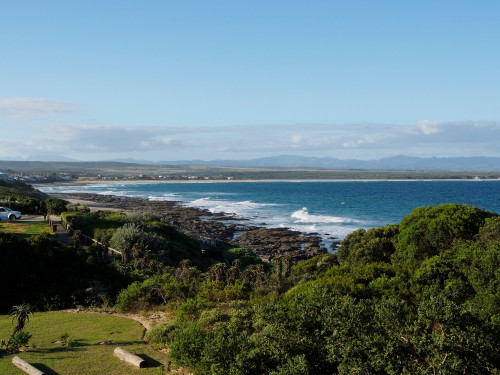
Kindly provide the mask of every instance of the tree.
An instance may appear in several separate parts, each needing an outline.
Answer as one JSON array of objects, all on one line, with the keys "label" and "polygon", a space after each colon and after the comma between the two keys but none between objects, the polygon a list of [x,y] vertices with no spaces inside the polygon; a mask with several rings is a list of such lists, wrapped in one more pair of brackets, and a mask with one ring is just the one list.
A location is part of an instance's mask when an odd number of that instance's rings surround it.
[{"label": "tree", "polygon": [[227,267],[225,263],[216,263],[210,267],[209,272],[211,279],[217,282],[224,281],[226,275],[227,269]]},{"label": "tree", "polygon": [[32,315],[31,308],[29,304],[22,304],[13,306],[8,316],[12,316],[12,321],[17,323],[15,329],[14,327],[13,336],[17,332],[23,330],[25,326],[29,321],[30,315]]},{"label": "tree", "polygon": [[56,198],[49,198],[45,200],[44,199],[43,204],[47,213],[50,214],[58,215],[67,210],[66,206],[70,202]]}]

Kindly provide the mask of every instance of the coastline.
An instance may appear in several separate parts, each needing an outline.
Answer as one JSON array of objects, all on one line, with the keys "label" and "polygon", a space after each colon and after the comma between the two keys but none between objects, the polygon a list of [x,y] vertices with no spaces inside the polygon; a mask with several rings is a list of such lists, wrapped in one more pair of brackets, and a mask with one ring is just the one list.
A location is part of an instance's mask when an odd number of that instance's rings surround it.
[{"label": "coastline", "polygon": [[[106,206],[101,203],[94,200],[80,199],[71,196],[70,193],[46,193],[49,197],[54,198],[65,200],[71,203],[71,204],[84,205],[89,208],[91,212],[100,211],[119,211],[123,209],[117,206],[114,207]],[[125,209],[124,212],[128,212]]]},{"label": "coastline", "polygon": [[[242,179],[223,182],[241,181],[241,185],[223,184],[210,185],[213,181],[190,181],[112,180],[108,181],[86,180],[76,184],[71,182],[35,185],[56,197],[87,205],[94,210],[109,210],[116,209],[133,212],[139,209],[175,212],[172,223],[189,235],[201,239],[206,238],[224,242],[231,242],[242,233],[253,232],[238,240],[246,239],[256,246],[261,242],[263,247],[279,250],[279,246],[267,240],[271,230],[286,228],[297,235],[322,238],[318,247],[328,250],[335,249],[333,245],[353,231],[360,228],[366,229],[398,222],[416,207],[447,203],[452,199],[459,203],[464,203],[498,211],[498,204],[488,207],[483,198],[497,190],[499,182],[486,182],[482,184],[468,184],[450,180],[446,182],[436,181],[439,185],[438,194],[429,194],[429,190],[434,191],[435,184],[422,179],[422,185],[402,182],[398,185],[395,181],[362,184],[365,180],[349,185],[329,183],[315,185],[311,180],[284,180],[292,184],[283,183],[279,186],[277,180],[255,186],[251,184],[263,180],[254,180],[246,184]],[[309,240],[305,240],[295,248],[303,250]],[[295,193],[311,191],[311,197]],[[451,186],[459,195],[449,195]],[[394,206],[394,196],[402,202]],[[269,230],[258,233],[256,228]],[[331,191],[332,194],[323,195],[323,191]],[[257,233],[266,240],[259,239]],[[83,197],[83,201],[74,201]],[[242,248],[248,245],[239,244]]]},{"label": "coastline", "polygon": [[142,180],[120,179],[108,179],[60,181],[45,183],[32,183],[33,187],[37,188],[45,186],[85,186],[95,184],[176,184],[192,184],[215,183],[260,183],[285,182],[296,183],[319,182],[414,182],[437,181],[462,181],[466,182],[493,181],[500,181],[500,178],[478,178],[480,179],[450,178],[400,179],[392,179],[384,178],[382,179],[240,179],[242,180],[234,179],[229,180],[225,179],[189,180],[184,179],[172,180]]},{"label": "coastline", "polygon": [[211,212],[206,209],[182,206],[179,201],[150,201],[144,198],[137,198],[89,193],[47,193],[50,197],[62,199],[74,204],[82,204],[88,207],[92,211],[120,211],[130,215],[136,213],[152,213],[159,216],[177,230],[193,238],[199,242],[202,250],[214,250],[219,251],[227,244],[236,247],[246,248],[253,251],[264,261],[271,261],[278,256],[288,256],[295,262],[321,254],[327,253],[329,249],[322,245],[322,238],[313,234],[307,234],[287,228],[272,228],[261,225],[247,225],[246,218],[220,212]]}]

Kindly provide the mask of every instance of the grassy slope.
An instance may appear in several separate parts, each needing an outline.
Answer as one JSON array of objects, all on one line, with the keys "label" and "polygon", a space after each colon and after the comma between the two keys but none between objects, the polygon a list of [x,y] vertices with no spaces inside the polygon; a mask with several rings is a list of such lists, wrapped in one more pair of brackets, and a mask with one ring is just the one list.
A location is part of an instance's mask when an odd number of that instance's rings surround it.
[{"label": "grassy slope", "polygon": [[[142,341],[144,329],[138,322],[125,318],[102,314],[58,312],[48,312],[44,313],[35,313],[25,329],[33,335],[32,342],[37,346],[17,355],[48,374],[82,375],[101,374],[115,375],[120,374],[162,374],[161,365],[166,363],[166,355],[156,351]],[[141,369],[126,364],[113,355],[113,350],[118,346],[142,356],[144,354],[153,367]],[[23,374],[23,372],[14,367],[11,362],[14,355],[9,355],[0,358],[0,374]],[[9,318],[5,316],[0,316],[0,338],[5,339],[9,336],[14,326]],[[71,338],[78,343],[73,347],[65,347],[60,344],[54,343],[63,333],[68,333]],[[98,345],[105,340],[111,340],[113,344],[105,345]]]},{"label": "grassy slope", "polygon": [[2,200],[10,197],[14,197],[18,199],[27,198],[33,198],[42,199],[47,197],[45,194],[35,189],[30,185],[21,182],[11,181],[4,181],[0,180],[0,200]]}]

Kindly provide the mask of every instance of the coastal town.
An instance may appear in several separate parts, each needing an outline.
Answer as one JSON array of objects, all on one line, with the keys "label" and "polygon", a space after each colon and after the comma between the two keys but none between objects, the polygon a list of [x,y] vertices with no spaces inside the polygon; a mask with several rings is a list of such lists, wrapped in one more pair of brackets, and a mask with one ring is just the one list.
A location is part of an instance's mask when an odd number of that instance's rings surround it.
[{"label": "coastal town", "polygon": [[82,175],[78,175],[70,173],[33,174],[18,172],[13,172],[9,173],[0,171],[0,179],[5,180],[14,180],[29,183],[41,183],[66,182],[89,179],[106,181],[121,180],[126,180],[130,181],[139,180],[159,181],[174,180],[193,181],[214,180],[229,181],[234,180],[234,177],[217,175],[213,176],[183,175],[143,175],[143,174],[127,176],[105,176],[98,174],[94,176],[90,176],[86,174]]}]

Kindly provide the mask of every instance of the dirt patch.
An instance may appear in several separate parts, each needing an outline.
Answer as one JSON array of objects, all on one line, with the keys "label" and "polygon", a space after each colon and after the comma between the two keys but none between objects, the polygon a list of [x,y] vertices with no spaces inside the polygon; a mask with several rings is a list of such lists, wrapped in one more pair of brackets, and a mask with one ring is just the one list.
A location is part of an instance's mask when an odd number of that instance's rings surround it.
[{"label": "dirt patch", "polygon": [[140,323],[144,327],[146,331],[149,331],[153,328],[162,323],[165,323],[173,320],[172,316],[168,312],[163,312],[155,311],[142,314],[120,313],[113,311],[98,311],[87,309],[67,309],[62,312],[79,313],[96,313],[106,315],[111,315],[125,318],[132,319]]}]

